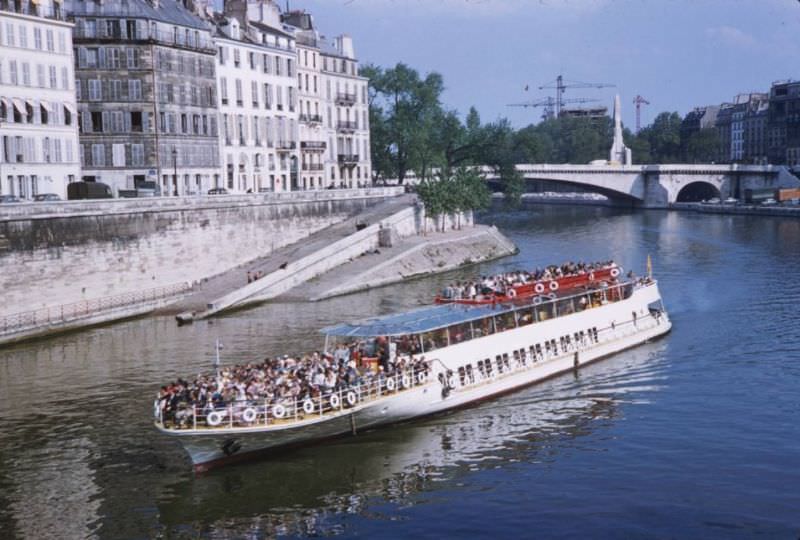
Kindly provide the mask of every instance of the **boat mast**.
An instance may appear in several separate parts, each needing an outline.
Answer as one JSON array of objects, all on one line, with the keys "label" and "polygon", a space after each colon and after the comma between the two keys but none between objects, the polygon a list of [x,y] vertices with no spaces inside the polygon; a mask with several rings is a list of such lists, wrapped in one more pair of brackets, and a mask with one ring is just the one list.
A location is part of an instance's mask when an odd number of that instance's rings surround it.
[{"label": "boat mast", "polygon": [[215,357],[214,366],[216,374],[217,379],[221,378],[220,377],[220,350],[223,346],[218,337],[215,345]]}]

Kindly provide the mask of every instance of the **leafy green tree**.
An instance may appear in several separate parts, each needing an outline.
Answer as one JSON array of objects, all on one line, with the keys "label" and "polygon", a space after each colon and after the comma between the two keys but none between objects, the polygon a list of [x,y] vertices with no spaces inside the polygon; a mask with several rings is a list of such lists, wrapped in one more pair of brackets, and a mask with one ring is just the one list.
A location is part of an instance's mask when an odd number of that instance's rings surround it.
[{"label": "leafy green tree", "polygon": [[662,112],[655,119],[652,124],[644,128],[640,131],[639,136],[644,138],[649,142],[652,161],[656,163],[676,163],[681,162],[681,143],[680,134],[681,116],[676,112]]},{"label": "leafy green tree", "polygon": [[686,161],[693,163],[709,163],[713,162],[717,159],[720,143],[719,133],[716,128],[708,127],[695,132],[688,139],[686,147]]}]

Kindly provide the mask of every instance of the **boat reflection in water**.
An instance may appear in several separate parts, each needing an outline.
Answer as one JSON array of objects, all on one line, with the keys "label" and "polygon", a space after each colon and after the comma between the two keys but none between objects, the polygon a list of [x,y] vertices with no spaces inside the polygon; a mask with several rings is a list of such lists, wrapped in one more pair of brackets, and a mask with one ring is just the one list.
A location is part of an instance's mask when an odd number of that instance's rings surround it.
[{"label": "boat reflection in water", "polygon": [[211,536],[254,536],[284,534],[333,534],[344,531],[343,515],[364,513],[377,504],[414,505],[417,497],[436,483],[438,489],[466,481],[473,472],[505,467],[517,462],[554,462],[561,450],[575,445],[577,439],[608,428],[631,408],[648,401],[648,396],[665,384],[660,360],[666,343],[659,341],[624,352],[602,362],[585,367],[576,375],[565,375],[482,405],[421,421],[399,425],[281,454],[264,461],[233,466],[171,486],[169,499],[158,506],[164,532],[185,531],[185,523],[194,523],[198,533]]}]

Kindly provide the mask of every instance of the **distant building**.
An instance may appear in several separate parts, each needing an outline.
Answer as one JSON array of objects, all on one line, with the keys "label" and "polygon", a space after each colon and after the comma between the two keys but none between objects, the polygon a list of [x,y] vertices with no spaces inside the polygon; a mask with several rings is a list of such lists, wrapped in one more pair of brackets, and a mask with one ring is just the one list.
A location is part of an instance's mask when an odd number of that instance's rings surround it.
[{"label": "distant building", "polygon": [[769,96],[769,104],[767,116],[767,155],[770,163],[794,166],[800,165],[800,81],[779,81],[772,84]]},{"label": "distant building", "polygon": [[368,80],[358,74],[358,63],[351,38],[344,34],[330,41],[320,34],[315,27],[311,15],[302,11],[291,11],[283,15],[283,22],[293,29],[297,40],[298,60],[298,84],[300,100],[300,139],[302,168],[301,181],[304,188],[342,186],[353,187],[370,184],[371,168],[367,90]]},{"label": "distant building", "polygon": [[559,115],[560,118],[579,118],[602,119],[608,119],[608,111],[607,107],[581,107],[579,108],[562,108]]},{"label": "distant building", "polygon": [[80,111],[81,153],[84,180],[106,182],[116,191],[134,189],[146,182],[157,182],[163,195],[185,195],[205,192],[208,188],[220,185],[216,64],[216,52],[208,23],[191,11],[194,5],[190,0],[123,0],[99,2],[95,0],[71,0],[67,8],[75,22],[74,43],[77,66],[76,88]]},{"label": "distant building", "polygon": [[685,143],[697,132],[703,129],[716,127],[716,119],[721,106],[704,106],[702,107],[696,107],[685,116],[681,123],[680,130],[680,137],[682,142]]},{"label": "distant building", "polygon": [[235,193],[296,190],[301,186],[298,181],[298,168],[297,55],[294,36],[282,30],[278,6],[271,2],[249,2],[237,0],[226,2],[223,14],[213,17],[218,65],[219,106],[222,124],[220,142],[226,189]]},{"label": "distant building", "polygon": [[750,164],[768,164],[767,149],[767,126],[769,103],[768,94],[758,94],[756,98],[749,101],[744,117],[744,145],[742,155],[742,162]]},{"label": "distant building", "polygon": [[71,24],[67,23],[58,0],[0,0],[0,194],[11,194],[28,200],[37,194],[54,193],[66,199],[66,185],[80,177],[80,166],[78,156],[78,126],[74,84]]}]

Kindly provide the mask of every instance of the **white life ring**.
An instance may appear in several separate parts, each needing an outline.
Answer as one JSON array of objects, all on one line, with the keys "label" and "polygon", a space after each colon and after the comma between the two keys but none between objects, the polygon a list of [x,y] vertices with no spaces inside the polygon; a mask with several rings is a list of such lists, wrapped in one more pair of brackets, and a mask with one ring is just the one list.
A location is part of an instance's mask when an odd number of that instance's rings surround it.
[{"label": "white life ring", "polygon": [[549,282],[549,289],[552,291],[554,291],[558,290],[559,286],[559,285],[558,281],[554,280],[553,280]]},{"label": "white life ring", "polygon": [[595,279],[595,274],[592,272],[590,272],[588,277],[589,281],[593,282]]},{"label": "white life ring", "polygon": [[315,407],[313,401],[310,399],[306,399],[303,404],[303,409],[306,414],[310,414],[314,412]]},{"label": "white life ring", "polygon": [[216,426],[220,425],[224,417],[222,413],[218,411],[212,411],[207,415],[206,420],[207,424],[212,427],[216,427]]},{"label": "white life ring", "polygon": [[355,392],[351,390],[349,391],[348,391],[345,397],[347,402],[351,407],[355,405],[357,402],[357,396]]},{"label": "white life ring", "polygon": [[543,354],[541,353],[537,353],[536,356],[536,361],[539,362],[543,361]]},{"label": "white life ring", "polygon": [[284,418],[286,414],[286,410],[284,406],[280,404],[276,404],[273,408],[272,410],[273,414],[274,417],[279,419]]},{"label": "white life ring", "polygon": [[617,278],[620,274],[620,269],[616,267],[615,267],[611,269],[610,273],[611,277]]},{"label": "white life ring", "polygon": [[543,283],[539,282],[537,282],[534,287],[534,290],[535,292],[540,294],[544,292],[545,291],[545,287]]},{"label": "white life ring", "polygon": [[533,303],[535,305],[539,305],[542,303],[542,299],[541,296],[536,296],[535,298],[534,296]]},{"label": "white life ring", "polygon": [[425,372],[424,371],[420,371],[417,375],[417,380],[419,384],[424,384],[426,381],[427,377]]},{"label": "white life ring", "polygon": [[242,416],[242,420],[247,423],[251,423],[255,422],[257,417],[257,413],[255,409],[250,406],[243,411]]},{"label": "white life ring", "polygon": [[547,297],[550,300],[554,300],[558,297],[553,293],[550,293]]},{"label": "white life ring", "polygon": [[509,298],[515,298],[517,295],[517,293],[515,289],[511,288],[506,293]]},{"label": "white life ring", "polygon": [[332,408],[336,409],[340,408],[341,402],[340,404],[340,399],[338,394],[333,393],[329,398],[329,401]]},{"label": "white life ring", "polygon": [[452,376],[452,375],[448,378],[447,382],[449,387],[452,388],[456,388],[456,384],[457,382],[455,376]]},{"label": "white life ring", "polygon": [[393,377],[391,377],[387,379],[386,383],[386,387],[389,392],[393,392],[395,390],[396,386],[396,385],[395,381]]},{"label": "white life ring", "polygon": [[401,383],[403,388],[406,389],[410,388],[412,384],[412,380],[408,374],[404,374],[401,379]]}]

